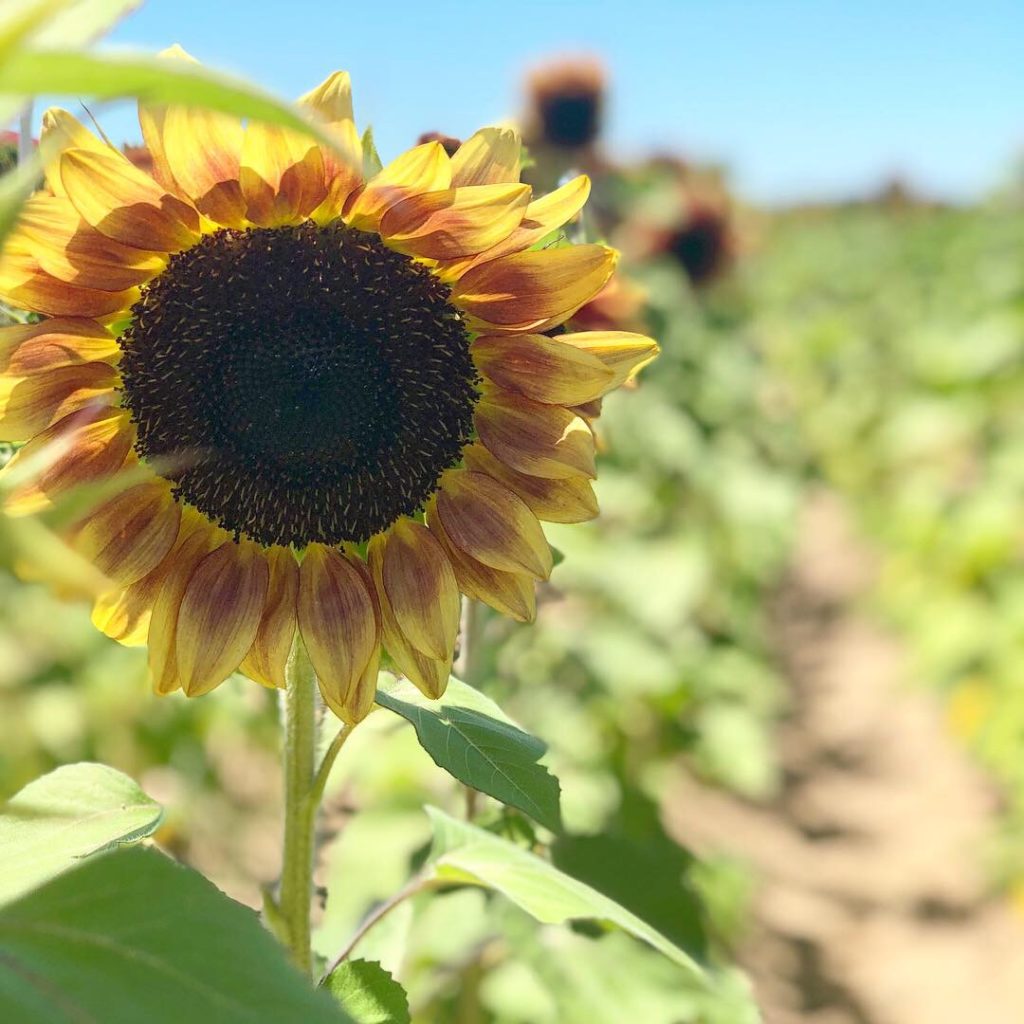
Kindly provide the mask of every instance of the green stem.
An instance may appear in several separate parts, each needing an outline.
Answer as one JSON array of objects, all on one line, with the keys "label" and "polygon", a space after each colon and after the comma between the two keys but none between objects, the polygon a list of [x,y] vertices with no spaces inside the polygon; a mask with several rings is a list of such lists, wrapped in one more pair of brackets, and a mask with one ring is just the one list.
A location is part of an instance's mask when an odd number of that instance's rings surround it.
[{"label": "green stem", "polygon": [[313,794],[317,732],[317,685],[316,678],[301,640],[297,637],[288,661],[284,702],[284,787],[285,823],[283,861],[278,908],[286,936],[286,944],[295,965],[305,974],[311,974],[312,964],[310,929],[315,821],[318,801]]}]

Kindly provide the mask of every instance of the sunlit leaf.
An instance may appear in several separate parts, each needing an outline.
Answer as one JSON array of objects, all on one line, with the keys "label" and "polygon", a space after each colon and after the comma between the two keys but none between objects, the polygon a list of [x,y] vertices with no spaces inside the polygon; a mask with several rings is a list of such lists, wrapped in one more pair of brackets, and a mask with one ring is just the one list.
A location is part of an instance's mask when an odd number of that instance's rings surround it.
[{"label": "sunlit leaf", "polygon": [[262,927],[255,913],[226,897],[198,873],[177,864],[155,850],[138,848],[114,852],[88,861],[0,910],[0,1021],[65,1024],[71,1021],[93,1021],[105,1024],[180,1024],[185,1021],[249,1024],[262,1021],[337,1024],[350,1020],[324,992],[317,990],[288,963],[282,949]]},{"label": "sunlit leaf", "polygon": [[691,978],[705,978],[705,972],[695,959],[637,916],[589,886],[563,873],[547,861],[491,833],[456,819],[433,807],[427,807],[435,834],[430,867],[438,880],[480,885],[499,892],[542,923],[561,924],[577,920],[593,920],[622,930],[645,942],[681,967]]},{"label": "sunlit leaf", "polygon": [[410,1016],[407,995],[402,987],[379,963],[360,959],[346,961],[335,968],[325,982],[326,988],[357,1024],[410,1024]]},{"label": "sunlit leaf", "polygon": [[561,828],[558,780],[537,762],[547,752],[545,744],[516,725],[487,697],[460,681],[451,679],[443,699],[429,702],[411,683],[403,682],[377,694],[377,703],[407,719],[414,726],[420,743],[435,762],[462,783],[519,809],[546,827],[556,831]]},{"label": "sunlit leaf", "polygon": [[0,903],[10,901],[44,881],[76,865],[82,858],[116,844],[132,842],[152,834],[161,820],[163,810],[131,778],[105,765],[91,762],[63,766],[27,785],[0,810]]},{"label": "sunlit leaf", "polygon": [[99,55],[73,50],[23,50],[12,55],[0,68],[0,94],[26,95],[43,94],[68,94],[106,99],[136,97],[150,104],[180,104],[204,107],[239,116],[282,125],[314,136],[324,145],[334,148],[335,144],[320,128],[308,122],[296,108],[247,83],[194,63],[143,55],[107,54]]}]

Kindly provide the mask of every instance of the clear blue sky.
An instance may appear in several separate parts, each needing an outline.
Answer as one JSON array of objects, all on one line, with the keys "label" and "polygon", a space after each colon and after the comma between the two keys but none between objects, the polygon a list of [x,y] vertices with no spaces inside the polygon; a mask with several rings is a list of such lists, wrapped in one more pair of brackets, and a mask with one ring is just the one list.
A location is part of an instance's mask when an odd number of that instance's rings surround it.
[{"label": "clear blue sky", "polygon": [[[698,158],[725,160],[741,193],[758,201],[840,196],[869,189],[896,170],[935,194],[965,198],[997,183],[1024,148],[1024,0],[988,0],[972,3],[941,0],[794,0],[787,2],[724,0],[462,0],[356,0],[150,0],[112,34],[110,43],[152,49],[178,42],[203,61],[242,74],[285,96],[296,96],[338,67],[352,71],[359,124],[373,123],[383,154],[394,154],[426,129],[460,135],[517,110],[523,67],[545,56],[567,50],[596,52],[608,61],[613,84],[608,141],[624,154],[671,147]],[[110,111],[102,118],[115,140],[136,135],[126,114]]]}]

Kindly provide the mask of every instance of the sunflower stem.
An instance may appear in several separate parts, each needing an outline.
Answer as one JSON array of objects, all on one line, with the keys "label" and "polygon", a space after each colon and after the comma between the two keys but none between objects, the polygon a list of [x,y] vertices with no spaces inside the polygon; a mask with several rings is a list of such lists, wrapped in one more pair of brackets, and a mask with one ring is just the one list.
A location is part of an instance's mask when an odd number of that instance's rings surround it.
[{"label": "sunflower stem", "polygon": [[282,872],[278,905],[290,955],[298,969],[309,976],[312,971],[311,936],[310,928],[315,837],[314,833],[318,801],[313,791],[316,770],[317,720],[317,681],[302,641],[297,637],[288,660],[284,701],[284,793],[285,815]]}]

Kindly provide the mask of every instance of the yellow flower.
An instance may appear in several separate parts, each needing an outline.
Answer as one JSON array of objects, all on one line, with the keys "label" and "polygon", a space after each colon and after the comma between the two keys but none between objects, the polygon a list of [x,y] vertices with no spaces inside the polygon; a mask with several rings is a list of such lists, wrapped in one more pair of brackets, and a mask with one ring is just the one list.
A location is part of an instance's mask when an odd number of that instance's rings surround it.
[{"label": "yellow flower", "polygon": [[335,73],[299,102],[339,144],[337,153],[295,133],[196,109],[140,107],[140,123],[154,166],[150,177],[60,109],[46,112],[43,132],[56,144],[45,173],[48,189],[30,200],[0,262],[0,295],[49,319],[0,333],[0,437],[25,443],[12,465],[55,440],[62,442],[44,474],[12,495],[12,513],[43,509],[69,488],[132,469],[131,484],[71,530],[72,545],[93,559],[114,585],[93,609],[96,626],[124,644],[146,644],[156,691],[205,694],[238,669],[265,685],[281,686],[296,629],[311,657],[325,700],[342,719],[356,722],[370,710],[381,649],[431,698],[444,691],[455,647],[461,591],[521,621],[535,614],[534,583],[548,576],[553,562],[538,521],[575,522],[595,516],[593,434],[577,410],[624,382],[657,353],[649,337],[619,332],[548,335],[598,292],[614,270],[615,255],[602,245],[532,249],[580,210],[590,187],[584,176],[537,200],[519,180],[520,141],[511,130],[485,127],[449,156],[437,141],[416,146],[365,181],[347,74]]}]

